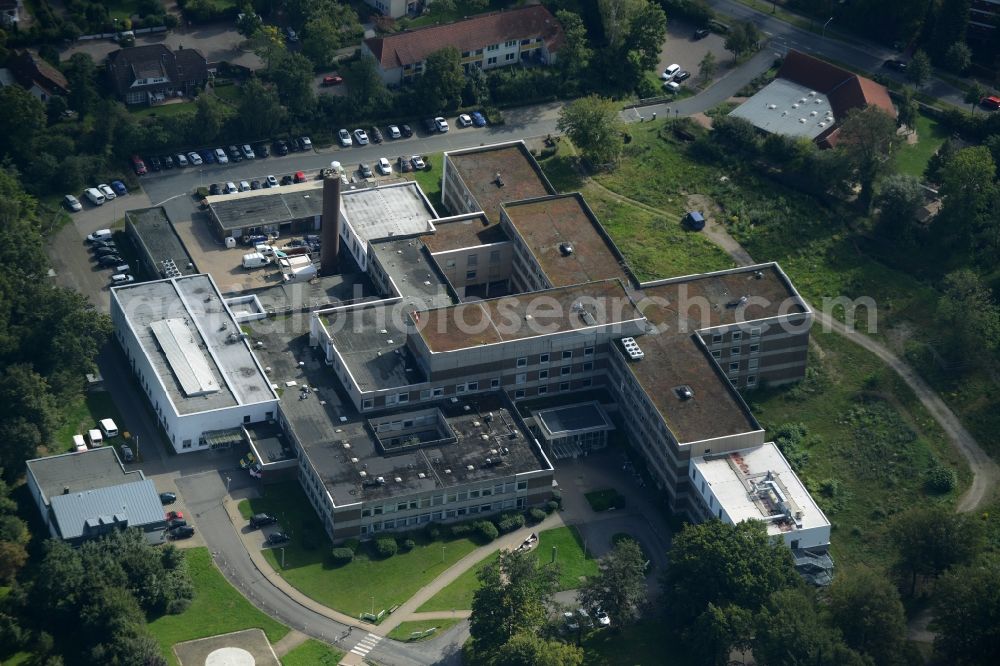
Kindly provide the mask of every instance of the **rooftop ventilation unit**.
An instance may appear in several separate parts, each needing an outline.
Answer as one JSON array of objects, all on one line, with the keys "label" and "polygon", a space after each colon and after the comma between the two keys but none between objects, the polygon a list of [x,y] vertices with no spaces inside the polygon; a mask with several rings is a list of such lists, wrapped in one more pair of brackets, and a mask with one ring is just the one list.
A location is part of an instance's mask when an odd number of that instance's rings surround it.
[{"label": "rooftop ventilation unit", "polygon": [[505,184],[503,180],[500,172],[498,171],[495,176],[494,182],[498,188],[502,188]]},{"label": "rooftop ventilation unit", "polygon": [[776,105],[774,104],[770,104],[766,107],[770,110],[774,110],[776,109]]},{"label": "rooftop ventilation unit", "polygon": [[379,476],[375,479],[378,484],[385,484],[385,480],[384,477],[380,476]]},{"label": "rooftop ventilation unit", "polygon": [[562,242],[559,246],[560,253],[564,256],[569,256],[573,254],[574,250],[572,243],[568,242]]},{"label": "rooftop ventilation unit", "polygon": [[727,303],[727,308],[733,309],[738,308],[744,306],[748,303],[748,296],[742,296],[738,299],[734,300]]},{"label": "rooftop ventilation unit", "polygon": [[467,471],[473,471],[475,470],[475,466],[471,464],[470,464],[466,466]]},{"label": "rooftop ventilation unit", "polygon": [[639,360],[644,358],[644,353],[636,342],[634,338],[630,337],[621,338],[621,342],[626,352],[629,356],[631,360]]},{"label": "rooftop ventilation unit", "polygon": [[402,483],[402,477],[398,476],[396,476],[395,478],[394,476],[394,481],[397,483]]},{"label": "rooftop ventilation unit", "polygon": [[682,385],[674,388],[674,391],[678,398],[682,400],[688,400],[693,399],[694,393],[690,386],[686,385]]},{"label": "rooftop ventilation unit", "polygon": [[420,479],[424,479],[426,478],[426,474],[423,472],[419,472],[418,474],[418,478]]}]

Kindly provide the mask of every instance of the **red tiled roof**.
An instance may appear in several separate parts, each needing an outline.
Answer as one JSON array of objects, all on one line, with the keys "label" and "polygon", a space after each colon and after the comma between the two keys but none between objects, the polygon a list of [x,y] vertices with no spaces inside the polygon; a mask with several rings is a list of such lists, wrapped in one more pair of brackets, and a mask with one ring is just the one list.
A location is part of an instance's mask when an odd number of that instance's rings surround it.
[{"label": "red tiled roof", "polygon": [[424,61],[431,53],[449,46],[454,47],[460,52],[471,51],[510,40],[542,37],[550,51],[556,51],[562,43],[563,37],[561,26],[551,13],[540,4],[521,8],[480,15],[445,25],[427,27],[378,38],[365,39],[365,43],[383,69],[391,69]]},{"label": "red tiled roof", "polygon": [[776,77],[789,80],[822,93],[827,96],[836,115],[840,117],[850,109],[872,105],[876,106],[896,118],[896,112],[885,87],[869,79],[862,77],[822,60],[794,50],[789,50]]},{"label": "red tiled roof", "polygon": [[48,94],[61,93],[66,94],[69,89],[68,81],[60,71],[32,51],[26,49],[16,53],[16,57],[12,60],[11,68],[21,84],[30,89],[30,84],[34,83],[47,90]]}]

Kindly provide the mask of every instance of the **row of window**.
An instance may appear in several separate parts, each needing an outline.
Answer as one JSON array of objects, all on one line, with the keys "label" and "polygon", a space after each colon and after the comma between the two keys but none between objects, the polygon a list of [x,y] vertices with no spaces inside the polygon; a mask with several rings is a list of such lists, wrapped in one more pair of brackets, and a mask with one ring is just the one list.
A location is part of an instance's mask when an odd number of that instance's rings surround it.
[{"label": "row of window", "polygon": [[[756,343],[749,345],[748,350],[750,354],[755,354],[759,353],[760,349],[759,343]],[[730,356],[739,356],[742,352],[742,348],[738,346],[730,347]],[[722,359],[722,349],[716,349],[712,351],[712,356],[716,359]]]},{"label": "row of window", "polygon": [[[731,341],[736,342],[743,339],[743,332],[739,330],[735,330],[730,333]],[[712,337],[712,344],[720,344],[724,341],[725,335],[724,333],[714,333]],[[750,328],[750,339],[759,339],[761,332],[761,327]]]},{"label": "row of window", "polygon": [[407,527],[456,518],[484,513],[491,513],[514,508],[522,509],[527,505],[524,497],[501,502],[489,503],[480,505],[422,514],[405,518],[389,519],[374,522],[370,525],[361,525],[360,530],[361,535],[387,530],[401,529]]},{"label": "row of window", "polygon": [[527,491],[527,481],[497,483],[492,487],[481,488],[451,492],[399,501],[394,504],[389,504],[366,507],[362,508],[362,517],[368,517],[419,509],[448,504],[465,502],[470,500],[523,491]]},{"label": "row of window", "polygon": [[[581,379],[579,388],[582,389],[590,388],[593,386],[593,382],[592,378]],[[563,392],[571,390],[571,386],[570,382],[561,382],[558,386],[558,391]],[[515,399],[518,399],[526,397],[526,389],[515,389]],[[549,391],[549,386],[539,386],[537,389],[537,395],[546,395]]]},{"label": "row of window", "polygon": [[[549,353],[543,353],[539,355],[538,364],[546,364],[550,362],[551,356]],[[528,366],[528,357],[519,357],[516,361],[516,367],[520,368]],[[573,357],[573,350],[565,350],[561,352],[561,360],[571,360]],[[583,356],[586,357],[593,356],[594,352],[594,346],[590,346],[583,349]]]}]

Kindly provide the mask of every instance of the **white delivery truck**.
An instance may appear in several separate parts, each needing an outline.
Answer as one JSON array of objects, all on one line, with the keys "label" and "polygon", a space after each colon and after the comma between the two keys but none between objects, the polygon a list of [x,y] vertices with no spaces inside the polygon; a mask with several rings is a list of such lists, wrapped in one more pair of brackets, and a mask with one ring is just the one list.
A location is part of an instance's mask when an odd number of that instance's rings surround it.
[{"label": "white delivery truck", "polygon": [[88,441],[90,448],[97,448],[103,445],[103,437],[101,431],[98,429],[92,429],[88,431]]},{"label": "white delivery truck", "polygon": [[270,259],[259,252],[253,252],[244,255],[242,263],[244,269],[250,269],[262,267],[267,265],[270,263]]},{"label": "white delivery truck", "polygon": [[104,437],[109,438],[115,437],[119,435],[118,427],[113,419],[109,418],[105,418],[100,421],[99,425]]},{"label": "white delivery truck", "polygon": [[83,435],[79,434],[75,434],[73,437],[73,442],[75,451],[79,452],[87,450],[87,446],[85,441]]}]

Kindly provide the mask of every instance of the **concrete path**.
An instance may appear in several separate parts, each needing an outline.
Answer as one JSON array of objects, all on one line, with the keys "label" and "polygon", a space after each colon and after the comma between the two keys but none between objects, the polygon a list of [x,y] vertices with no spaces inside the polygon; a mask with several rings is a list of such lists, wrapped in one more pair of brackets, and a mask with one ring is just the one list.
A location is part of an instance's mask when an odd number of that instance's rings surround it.
[{"label": "concrete path", "polygon": [[292,629],[281,639],[272,645],[274,652],[280,657],[282,657],[295,648],[311,638],[305,634],[293,629]]},{"label": "concrete path", "polygon": [[439,620],[440,619],[468,619],[471,615],[471,610],[454,610],[452,611],[439,611],[417,612],[411,613],[407,619],[400,622],[399,625],[404,621]]}]

